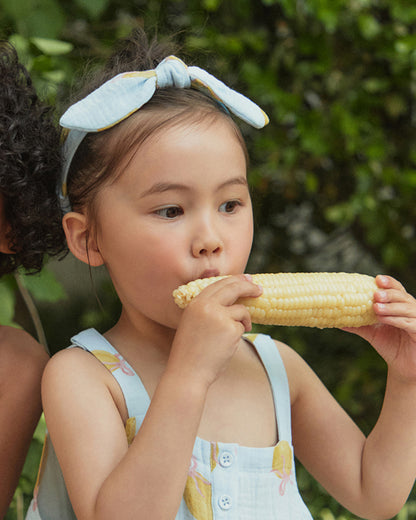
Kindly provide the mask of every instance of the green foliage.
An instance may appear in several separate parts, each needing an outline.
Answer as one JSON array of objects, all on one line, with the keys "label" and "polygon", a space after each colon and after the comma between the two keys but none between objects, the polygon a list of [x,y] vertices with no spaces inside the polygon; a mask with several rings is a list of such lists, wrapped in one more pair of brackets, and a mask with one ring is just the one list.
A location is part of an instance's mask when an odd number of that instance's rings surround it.
[{"label": "green foliage", "polygon": [[0,307],[0,323],[4,325],[13,325],[14,312],[15,304],[15,284],[13,279],[9,275],[0,280],[0,301],[3,303]]},{"label": "green foliage", "polygon": [[[253,272],[311,270],[341,270],[374,273],[382,271],[395,275],[411,293],[416,294],[414,267],[416,252],[416,153],[414,145],[416,134],[416,6],[409,0],[193,0],[75,0],[0,0],[0,25],[3,35],[13,40],[41,92],[59,107],[67,105],[68,93],[87,59],[100,64],[111,51],[115,39],[125,35],[138,23],[161,34],[175,34],[181,46],[180,54],[213,72],[257,101],[269,115],[272,123],[262,131],[244,128],[252,161],[250,171],[256,222],[256,238],[249,270]],[[275,328],[268,331],[294,347],[306,359],[366,433],[373,427],[382,400],[385,372],[383,361],[362,340],[341,332]],[[67,344],[69,333],[85,326],[106,326],[117,315],[118,305],[111,290],[99,291],[109,315],[105,318],[94,302],[75,301],[69,306],[39,305],[52,351]],[[354,518],[325,494],[301,467],[298,474],[305,499],[317,519],[328,520]],[[9,323],[14,320],[15,281],[8,277],[0,282],[1,307],[0,322]],[[47,276],[38,283],[28,278],[28,287],[41,298],[44,287],[50,298],[58,296]],[[23,495],[25,505],[36,473],[27,469],[11,511],[16,511],[16,500]],[[412,519],[416,512],[414,495],[396,520]],[[38,457],[39,445],[35,438],[30,457]]]},{"label": "green foliage", "polygon": [[34,298],[39,302],[51,302],[55,303],[65,298],[66,294],[62,284],[58,282],[55,276],[48,268],[44,268],[39,274],[25,276],[22,280],[23,284],[29,291]]},{"label": "green foliage", "polygon": [[76,0],[76,4],[80,9],[81,13],[85,13],[89,19],[93,20],[97,20],[103,13],[111,2],[108,0]]},{"label": "green foliage", "polygon": [[2,0],[0,4],[3,15],[5,19],[3,23],[13,23],[18,33],[26,37],[33,36],[38,36],[48,38],[55,38],[61,31],[65,23],[65,14],[63,8],[54,0],[14,0],[11,2],[8,0]]}]

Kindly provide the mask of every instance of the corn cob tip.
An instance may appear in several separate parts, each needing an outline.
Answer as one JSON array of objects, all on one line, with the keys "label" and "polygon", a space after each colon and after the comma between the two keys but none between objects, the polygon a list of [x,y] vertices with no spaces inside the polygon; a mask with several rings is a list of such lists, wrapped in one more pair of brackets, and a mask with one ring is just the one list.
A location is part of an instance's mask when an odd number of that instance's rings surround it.
[{"label": "corn cob tip", "polygon": [[182,309],[186,308],[189,303],[205,288],[215,282],[221,279],[226,278],[226,276],[216,276],[218,277],[213,277],[198,279],[192,281],[187,284],[179,286],[178,288],[173,291],[173,296],[176,304]]}]

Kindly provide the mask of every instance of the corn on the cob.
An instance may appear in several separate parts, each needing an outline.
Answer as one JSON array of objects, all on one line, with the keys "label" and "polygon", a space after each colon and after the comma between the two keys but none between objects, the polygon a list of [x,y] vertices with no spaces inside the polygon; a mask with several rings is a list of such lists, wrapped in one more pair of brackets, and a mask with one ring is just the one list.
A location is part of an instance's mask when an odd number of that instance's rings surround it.
[{"label": "corn on the cob", "polygon": [[[258,274],[252,275],[253,282],[263,287],[263,294],[257,298],[242,298],[238,301],[248,307],[253,323],[272,325],[301,326],[324,328],[358,327],[375,323],[376,317],[372,307],[374,292],[377,288],[374,277],[353,273],[280,273],[276,274]],[[173,294],[176,303],[179,307],[183,308],[208,285],[224,277],[214,277],[193,281],[176,289]]]}]

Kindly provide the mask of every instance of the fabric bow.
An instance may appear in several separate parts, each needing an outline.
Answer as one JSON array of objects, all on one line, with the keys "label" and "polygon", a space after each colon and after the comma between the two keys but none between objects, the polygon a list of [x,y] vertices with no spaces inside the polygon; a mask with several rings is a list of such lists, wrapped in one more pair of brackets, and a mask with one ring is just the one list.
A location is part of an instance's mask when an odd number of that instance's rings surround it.
[{"label": "fabric bow", "polygon": [[235,115],[255,128],[261,128],[268,124],[269,118],[261,108],[245,96],[231,89],[222,82],[201,68],[194,66],[188,66],[181,60],[174,56],[168,56],[155,69],[146,71],[134,71],[119,74],[105,83],[83,99],[71,106],[63,115],[60,120],[60,125],[64,128],[69,130],[63,149],[64,165],[62,176],[61,200],[64,210],[69,210],[69,205],[66,196],[66,179],[72,159],[80,143],[88,132],[99,132],[112,127],[130,116],[150,100],[157,88],[173,87],[180,88],[193,88],[208,90],[211,96],[216,99]]}]

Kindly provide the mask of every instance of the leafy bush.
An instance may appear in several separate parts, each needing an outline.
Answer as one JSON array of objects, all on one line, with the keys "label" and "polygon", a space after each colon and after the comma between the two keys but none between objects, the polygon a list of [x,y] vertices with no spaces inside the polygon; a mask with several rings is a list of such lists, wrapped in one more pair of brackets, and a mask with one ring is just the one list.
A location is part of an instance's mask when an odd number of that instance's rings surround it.
[{"label": "leafy bush", "polygon": [[[182,47],[182,55],[216,73],[229,84],[248,94],[270,114],[271,124],[261,132],[244,128],[252,160],[250,171],[256,222],[256,239],[249,268],[250,272],[312,270],[340,270],[373,273],[384,271],[398,277],[412,294],[416,294],[416,279],[414,274],[416,206],[414,200],[416,181],[415,123],[416,63],[416,6],[406,0],[192,0],[95,0],[37,0],[33,10],[34,0],[0,0],[0,28],[16,45],[41,92],[60,107],[65,106],[71,87],[87,59],[99,63],[108,55],[115,39],[128,33],[138,23],[164,34],[175,34]],[[331,391],[367,434],[377,418],[384,390],[385,366],[374,351],[359,339],[338,331],[320,331],[273,327],[269,332],[292,345],[314,368]],[[68,331],[60,324],[64,320],[72,331],[87,325],[104,325],[104,319],[94,303],[83,298],[65,307],[65,315],[38,301],[39,309],[53,352],[68,342]],[[325,520],[354,518],[328,497],[300,466],[299,479],[306,500],[315,518]],[[35,436],[21,484],[7,518],[20,518],[19,508],[26,506],[35,478],[34,466],[40,451],[41,425]],[[0,322],[12,322],[16,284],[8,278],[1,283]],[[106,287],[104,298],[110,321],[117,313],[118,305],[111,290]],[[396,520],[414,517],[416,510],[414,494]]]}]

